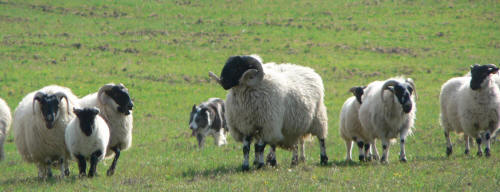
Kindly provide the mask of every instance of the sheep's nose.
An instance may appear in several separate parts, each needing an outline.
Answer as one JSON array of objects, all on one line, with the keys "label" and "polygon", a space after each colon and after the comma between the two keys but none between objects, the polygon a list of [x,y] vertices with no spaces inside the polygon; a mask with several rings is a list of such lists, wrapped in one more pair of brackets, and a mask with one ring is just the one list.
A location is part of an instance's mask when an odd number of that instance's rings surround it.
[{"label": "sheep's nose", "polygon": [[131,110],[132,110],[134,106],[135,105],[131,102],[130,104],[129,102],[128,109]]}]

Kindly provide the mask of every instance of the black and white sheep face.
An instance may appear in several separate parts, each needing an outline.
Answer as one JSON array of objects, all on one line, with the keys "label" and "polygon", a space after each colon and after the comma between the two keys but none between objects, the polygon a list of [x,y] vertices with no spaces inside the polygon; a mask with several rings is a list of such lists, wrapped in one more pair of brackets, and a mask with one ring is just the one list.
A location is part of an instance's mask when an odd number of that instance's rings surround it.
[{"label": "black and white sheep face", "polygon": [[85,108],[81,109],[73,109],[73,111],[79,120],[80,126],[80,128],[82,131],[86,136],[90,136],[95,128],[95,119],[97,115],[98,113],[99,115],[99,110],[96,108]]},{"label": "black and white sheep face", "polygon": [[492,64],[484,65],[480,65],[476,64],[473,66],[471,66],[471,75],[470,88],[473,90],[477,90],[483,87],[487,86],[488,81],[484,81],[490,74],[494,74],[498,72],[499,68]]},{"label": "black and white sheep face", "polygon": [[355,96],[357,101],[361,104],[362,104],[362,96],[364,93],[364,88],[366,88],[366,86],[359,86],[357,87],[352,87],[350,90],[351,94],[352,92],[354,96]]},{"label": "black and white sheep face", "polygon": [[222,70],[220,78],[220,83],[222,87],[226,90],[231,89],[232,87],[240,85],[240,81],[246,72],[251,69],[256,70],[262,70],[260,61],[255,58],[251,56],[232,56],[227,60],[225,65]]},{"label": "black and white sheep face", "polygon": [[55,94],[51,95],[46,94],[41,92],[38,92],[35,96],[33,102],[38,101],[43,118],[45,122],[46,128],[50,129],[54,127],[55,122],[59,117],[60,112],[59,111],[60,107],[59,105],[61,102],[62,97]]},{"label": "black and white sheep face", "polygon": [[413,92],[413,88],[410,85],[406,84],[398,84],[394,86],[393,89],[394,94],[398,101],[402,106],[403,110],[403,112],[408,113],[411,111],[412,107],[412,105],[411,96]]},{"label": "black and white sheep face", "polygon": [[124,86],[120,85],[113,86],[110,90],[106,90],[105,93],[107,95],[117,104],[116,108],[118,112],[122,113],[126,115],[129,115],[131,110],[132,110],[134,105],[132,100],[131,99],[128,91]]}]

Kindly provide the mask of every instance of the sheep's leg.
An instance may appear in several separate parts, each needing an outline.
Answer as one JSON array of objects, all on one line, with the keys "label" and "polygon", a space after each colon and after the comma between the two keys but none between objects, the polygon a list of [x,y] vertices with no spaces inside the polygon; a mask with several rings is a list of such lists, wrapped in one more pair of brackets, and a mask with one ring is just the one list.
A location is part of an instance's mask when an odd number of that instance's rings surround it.
[{"label": "sheep's leg", "polygon": [[465,150],[465,155],[468,155],[470,151],[470,137],[466,134],[464,134]]},{"label": "sheep's leg", "polygon": [[381,158],[381,162],[384,163],[388,163],[388,159],[390,144],[388,140],[386,139],[382,139],[382,143],[383,153]]},{"label": "sheep's leg", "polygon": [[292,151],[292,158],[291,165],[292,167],[297,165],[298,163],[298,146],[296,143],[294,146],[293,144]]},{"label": "sheep's leg", "polygon": [[491,135],[489,131],[488,130],[485,134],[486,143],[486,147],[484,151],[486,157],[490,157],[491,156],[490,151]]},{"label": "sheep's leg", "polygon": [[102,151],[100,150],[98,150],[91,154],[90,161],[90,167],[88,175],[88,177],[91,177],[96,176],[96,171],[98,160],[98,158],[102,155]]},{"label": "sheep's leg", "polygon": [[[368,143],[364,143],[364,148],[365,160],[367,161],[371,161],[372,159],[372,152],[371,152],[372,150],[370,148],[370,144]],[[362,150],[364,149],[359,149]]]},{"label": "sheep's leg", "polygon": [[325,141],[324,138],[319,138],[320,148],[320,164],[323,165],[327,165],[328,161],[328,157],[326,153]]},{"label": "sheep's leg", "polygon": [[407,160],[405,150],[405,139],[402,135],[400,138],[400,161],[403,162],[407,162]]},{"label": "sheep's leg", "polygon": [[360,162],[365,161],[365,156],[366,158],[365,154],[367,155],[367,153],[365,153],[364,149],[364,142],[362,141],[357,141],[357,145],[359,149],[359,160]]},{"label": "sheep's leg", "polygon": [[[449,156],[451,155],[453,150],[452,149],[452,145],[451,140],[449,136],[449,131],[446,130],[444,133],[445,139],[446,137],[447,144],[446,151],[446,155]],[[467,142],[466,140],[466,144],[467,146]]]},{"label": "sheep's leg", "polygon": [[346,150],[346,161],[352,161],[352,141],[350,140],[345,140]]},{"label": "sheep's leg", "polygon": [[3,160],[5,155],[4,154],[4,141],[6,136],[7,135],[1,132],[4,130],[0,129],[0,161],[2,161]]},{"label": "sheep's leg", "polygon": [[249,157],[250,147],[252,139],[251,136],[246,136],[243,141],[243,151],[244,159],[242,167],[243,172],[244,171],[248,171],[249,169]]},{"label": "sheep's leg", "polygon": [[379,160],[379,153],[376,147],[376,140],[372,140],[374,141],[370,143],[372,143],[370,149],[371,150],[373,150],[373,159],[375,160]]},{"label": "sheep's leg", "polygon": [[305,162],[305,144],[303,139],[300,139],[299,144],[299,162]]},{"label": "sheep's leg", "polygon": [[79,169],[79,175],[80,177],[84,177],[86,174],[86,162],[85,158],[81,155],[75,155],[75,157],[76,157]]},{"label": "sheep's leg", "polygon": [[69,172],[68,163],[64,158],[61,158],[60,161],[60,167],[61,177],[69,176]]},{"label": "sheep's leg", "polygon": [[51,166],[52,166],[52,161],[47,161],[46,164],[46,168],[45,166],[46,170],[46,174],[47,178],[49,178],[53,177]]},{"label": "sheep's leg", "polygon": [[276,152],[276,145],[271,145],[271,148],[267,156],[267,160],[266,160],[268,164],[270,164],[272,166],[276,166],[277,164],[275,152]]},{"label": "sheep's leg", "polygon": [[46,171],[47,171],[46,165],[42,163],[38,163],[37,168],[38,166],[38,177],[41,179],[45,178],[47,175]]},{"label": "sheep's leg", "polygon": [[478,148],[477,156],[482,156],[483,154],[481,148],[481,142],[482,144],[481,136],[478,136],[476,139],[476,141]]},{"label": "sheep's leg", "polygon": [[262,139],[258,139],[260,140],[256,143],[255,144],[255,158],[254,165],[257,165],[257,169],[259,169],[263,167],[265,165],[264,160],[264,152],[266,144]]},{"label": "sheep's leg", "polygon": [[120,150],[117,145],[116,147],[112,147],[111,149],[115,154],[115,156],[112,163],[110,167],[107,171],[107,176],[112,176],[114,174],[117,162],[119,158],[120,154]]}]

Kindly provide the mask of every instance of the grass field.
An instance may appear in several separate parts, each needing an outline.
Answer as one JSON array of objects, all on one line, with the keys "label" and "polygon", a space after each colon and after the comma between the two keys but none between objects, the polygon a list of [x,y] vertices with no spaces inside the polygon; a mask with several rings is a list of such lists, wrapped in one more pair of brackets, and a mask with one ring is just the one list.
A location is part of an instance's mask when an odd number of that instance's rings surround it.
[{"label": "grass field", "polygon": [[[0,97],[5,99],[13,111],[21,99],[28,93],[50,84],[59,84],[71,88],[75,94],[82,96],[95,91],[104,84],[110,82],[122,82],[128,87],[135,102],[134,116],[133,147],[122,153],[115,175],[109,178],[104,174],[111,161],[106,161],[98,166],[99,177],[92,179],[78,179],[76,162],[71,164],[71,175],[65,179],[56,178],[43,181],[37,179],[37,168],[22,161],[14,143],[12,131],[6,142],[6,159],[0,163],[0,191],[80,191],[187,191],[451,191],[496,191],[500,189],[500,143],[492,144],[492,158],[465,156],[462,138],[452,133],[452,139],[456,143],[453,156],[446,158],[444,133],[438,122],[439,114],[438,96],[441,85],[450,77],[464,75],[472,64],[500,63],[500,1],[385,1],[377,0],[355,1],[338,0],[334,1],[241,1],[222,0],[210,1],[178,0],[122,1],[97,0],[81,1],[52,0],[48,1],[0,0]],[[330,160],[328,166],[319,167],[319,148],[316,140],[306,145],[307,162],[290,169],[291,151],[277,150],[279,167],[241,172],[242,153],[241,145],[230,138],[229,145],[218,148],[212,144],[213,140],[209,138],[204,149],[198,149],[195,138],[190,137],[188,123],[191,106],[212,97],[225,98],[225,90],[208,80],[207,71],[219,73],[228,56],[259,53],[265,61],[290,62],[312,67],[322,76],[325,85],[329,122],[327,149]],[[417,103],[417,119],[414,133],[407,141],[408,163],[399,163],[398,158],[399,145],[392,145],[388,166],[377,162],[345,164],[345,145],[338,132],[339,111],[343,102],[349,97],[348,88],[403,74],[416,80],[419,99]],[[477,149],[472,147],[472,155]]]}]

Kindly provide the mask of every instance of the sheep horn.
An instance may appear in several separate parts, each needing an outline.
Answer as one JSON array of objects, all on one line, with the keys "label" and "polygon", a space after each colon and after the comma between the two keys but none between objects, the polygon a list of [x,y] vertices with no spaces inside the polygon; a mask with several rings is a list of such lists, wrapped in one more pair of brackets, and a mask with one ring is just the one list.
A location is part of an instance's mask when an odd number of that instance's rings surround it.
[{"label": "sheep horn", "polygon": [[258,82],[262,81],[264,77],[264,72],[261,61],[259,59],[255,59],[258,61],[258,65],[256,65],[258,71],[256,76],[255,78],[257,81]]},{"label": "sheep horn", "polygon": [[390,80],[386,81],[382,87],[381,96],[382,101],[384,101],[383,95],[384,97],[384,91],[387,89],[389,89],[389,86],[393,86],[399,84],[399,82],[395,80]]},{"label": "sheep horn", "polygon": [[69,104],[68,98],[66,94],[62,92],[58,92],[54,94],[60,102],[64,96],[64,99],[65,97],[67,110],[68,115],[70,115]]},{"label": "sheep horn", "polygon": [[42,92],[37,92],[34,97],[33,99],[32,106],[32,111],[34,115],[35,113],[35,101],[39,101],[39,103],[46,94]]},{"label": "sheep horn", "polygon": [[102,102],[101,100],[101,96],[104,92],[112,89],[115,85],[112,83],[111,84],[107,84],[103,86],[99,89],[97,97],[99,102],[99,103],[104,104],[103,100]]},{"label": "sheep horn", "polygon": [[214,80],[220,85],[222,85],[221,82],[220,78],[215,74],[213,72],[209,71],[209,74],[208,74],[210,78]]},{"label": "sheep horn", "polygon": [[418,97],[415,84],[413,80],[414,79],[408,78],[407,77],[406,81],[412,88],[414,92],[415,98],[416,99],[418,99]]}]

